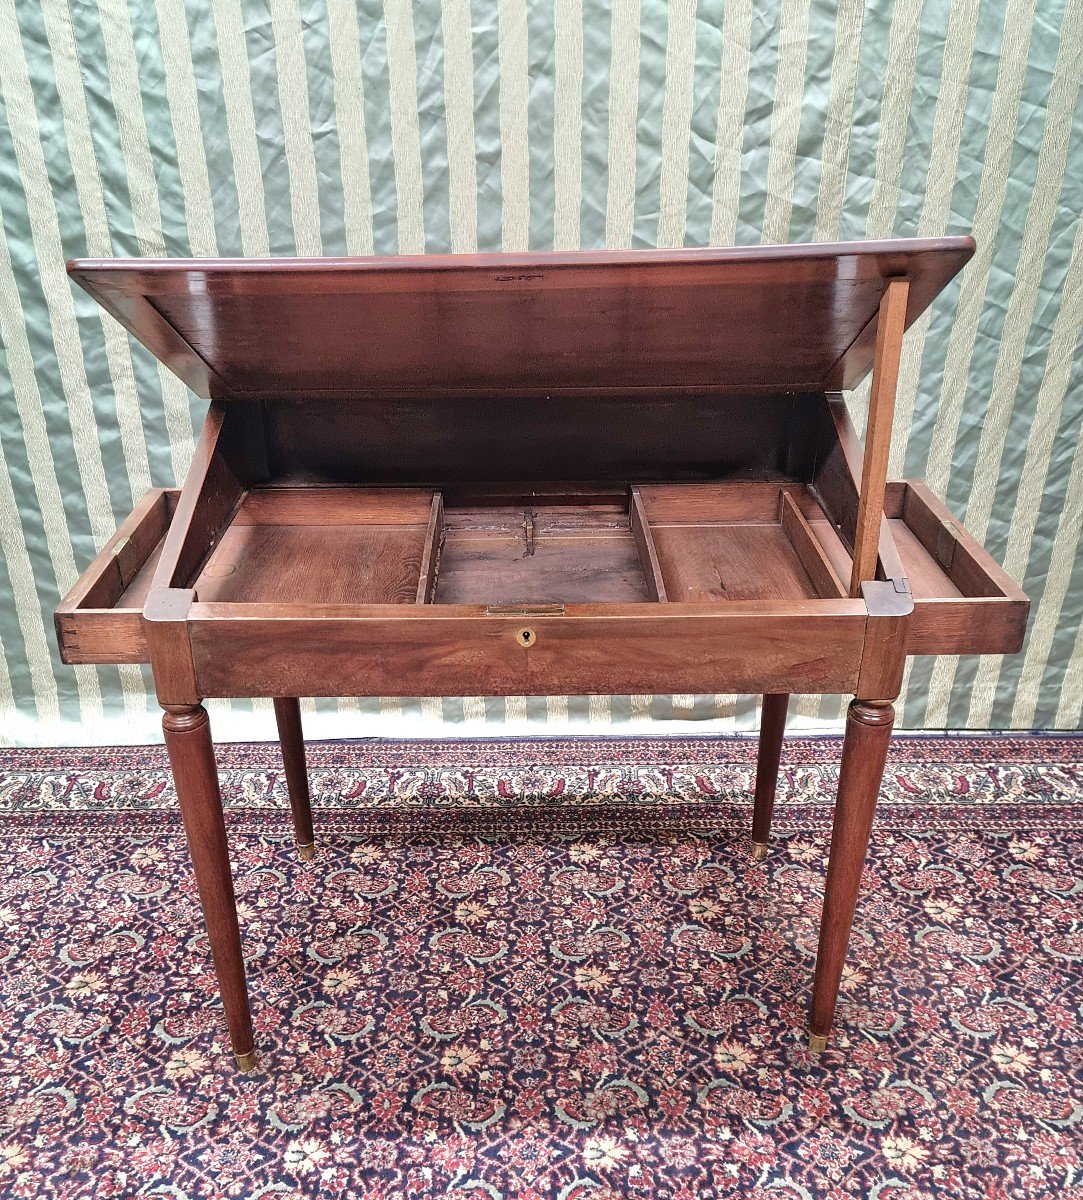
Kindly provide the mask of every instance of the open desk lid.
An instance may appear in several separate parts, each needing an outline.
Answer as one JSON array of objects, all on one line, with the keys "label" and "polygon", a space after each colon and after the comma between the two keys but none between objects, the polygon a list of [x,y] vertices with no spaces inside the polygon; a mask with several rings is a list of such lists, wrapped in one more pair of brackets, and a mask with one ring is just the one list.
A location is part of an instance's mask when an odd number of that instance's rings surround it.
[{"label": "open desk lid", "polygon": [[746,248],[315,259],[116,259],[72,261],[68,274],[199,395],[227,400],[316,396],[348,400],[377,395],[539,395],[558,390],[612,395],[697,390],[749,395],[835,390],[854,386],[871,368],[878,306],[889,278],[909,278],[908,327],[973,255],[973,239],[955,237]]}]

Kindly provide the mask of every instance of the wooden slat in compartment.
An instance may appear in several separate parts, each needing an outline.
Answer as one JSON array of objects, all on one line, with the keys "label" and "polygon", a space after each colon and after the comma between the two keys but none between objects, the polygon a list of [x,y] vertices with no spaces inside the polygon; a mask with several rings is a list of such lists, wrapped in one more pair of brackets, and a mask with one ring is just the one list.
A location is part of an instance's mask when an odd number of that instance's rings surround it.
[{"label": "wooden slat in compartment", "polygon": [[194,584],[199,601],[306,604],[333,603],[415,603],[425,545],[426,523],[411,525],[342,524],[338,525],[231,525]]},{"label": "wooden slat in compartment", "polygon": [[409,488],[319,487],[253,488],[245,498],[233,520],[232,525],[370,525],[424,524],[428,521],[434,493],[432,489]]},{"label": "wooden slat in compartment", "polygon": [[823,511],[807,487],[802,484],[757,480],[710,483],[643,484],[638,487],[642,500],[645,516],[652,526],[683,524],[701,525],[719,522],[752,521],[778,522],[780,515],[780,492],[785,492],[806,519],[824,518]]},{"label": "wooden slat in compartment", "polygon": [[443,535],[443,499],[441,493],[435,492],[432,497],[429,518],[423,538],[421,563],[415,597],[416,603],[421,604],[432,602],[434,598],[436,581],[439,564],[439,556]]},{"label": "wooden slat in compartment", "polygon": [[784,492],[782,497],[781,525],[814,586],[817,596],[836,598],[846,596],[847,592],[835,570],[832,562],[809,522],[805,518],[790,494]]},{"label": "wooden slat in compartment", "polygon": [[141,611],[179,495],[178,489],[152,489],[130,514],[57,607],[55,625],[62,660],[69,664],[92,663],[137,663],[149,661]]},{"label": "wooden slat in compartment", "polygon": [[641,493],[639,487],[631,487],[630,492],[629,515],[630,525],[635,541],[649,597],[653,601],[664,602],[668,599],[651,527],[646,515]]}]

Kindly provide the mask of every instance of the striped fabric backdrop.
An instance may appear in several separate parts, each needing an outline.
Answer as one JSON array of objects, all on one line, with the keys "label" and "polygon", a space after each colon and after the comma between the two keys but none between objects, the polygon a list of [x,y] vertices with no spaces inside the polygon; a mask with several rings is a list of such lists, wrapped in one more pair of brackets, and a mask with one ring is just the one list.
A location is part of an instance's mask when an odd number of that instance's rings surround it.
[{"label": "striped fabric backdrop", "polygon": [[[0,0],[0,639],[0,737],[10,743],[155,738],[158,725],[148,674],[138,668],[69,669],[59,664],[50,626],[54,604],[146,488],[184,477],[202,405],[65,279],[64,259],[78,255],[312,255],[781,242],[973,231],[977,257],[907,340],[891,471],[924,477],[1035,599],[1025,652],[1011,659],[923,660],[910,672],[900,712],[903,727],[1076,728],[1083,703],[1083,369],[1078,352],[1083,308],[1083,4],[1076,0],[671,0],[473,0]],[[321,703],[314,728],[374,729],[370,714],[440,722],[577,722],[617,726],[637,716],[752,726],[752,698],[680,696]],[[220,705],[217,733],[270,729],[268,703]],[[841,712],[839,699],[803,698],[797,717],[832,721]],[[859,426],[865,396],[851,398]]]}]

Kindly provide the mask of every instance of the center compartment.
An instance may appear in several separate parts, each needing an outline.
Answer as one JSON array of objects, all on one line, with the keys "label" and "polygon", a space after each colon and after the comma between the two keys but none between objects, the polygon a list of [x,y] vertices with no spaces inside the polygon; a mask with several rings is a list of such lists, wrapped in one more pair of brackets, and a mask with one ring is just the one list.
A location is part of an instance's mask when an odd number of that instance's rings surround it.
[{"label": "center compartment", "polygon": [[512,504],[444,507],[443,533],[436,578],[434,602],[497,605],[521,602],[542,604],[647,602],[655,597],[646,579],[650,566],[642,562],[627,503],[613,502],[539,504],[528,500]]}]

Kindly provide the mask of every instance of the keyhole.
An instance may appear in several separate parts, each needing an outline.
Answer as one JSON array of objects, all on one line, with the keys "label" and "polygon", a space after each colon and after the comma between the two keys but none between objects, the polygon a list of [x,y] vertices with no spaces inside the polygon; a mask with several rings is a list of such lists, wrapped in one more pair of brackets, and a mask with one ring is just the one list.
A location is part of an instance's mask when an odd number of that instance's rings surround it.
[{"label": "keyhole", "polygon": [[536,639],[536,635],[532,629],[524,628],[517,633],[517,641],[524,647],[529,647],[535,643]]}]

